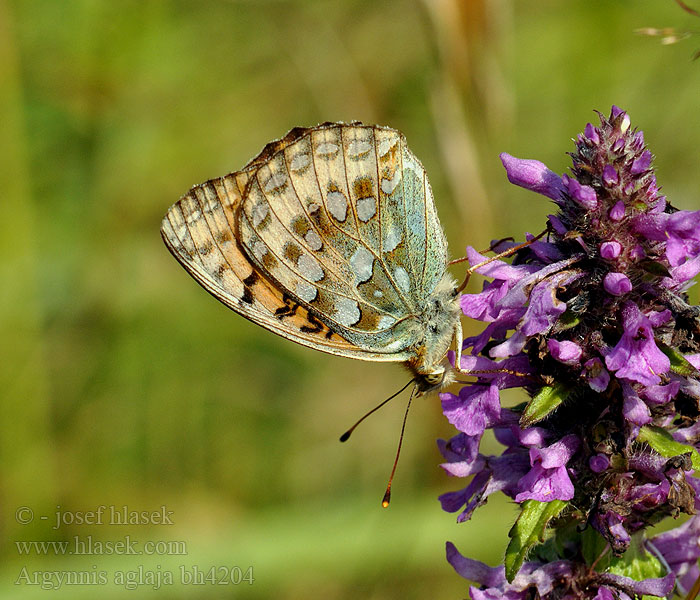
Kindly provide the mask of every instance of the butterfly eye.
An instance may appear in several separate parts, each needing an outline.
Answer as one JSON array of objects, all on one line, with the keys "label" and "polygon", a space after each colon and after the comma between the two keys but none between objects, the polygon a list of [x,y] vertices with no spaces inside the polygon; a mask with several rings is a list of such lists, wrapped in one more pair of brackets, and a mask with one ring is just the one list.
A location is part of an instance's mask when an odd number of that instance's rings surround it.
[{"label": "butterfly eye", "polygon": [[445,374],[444,370],[440,370],[442,371],[428,373],[422,376],[425,382],[431,385],[436,385],[442,382],[444,378]]}]

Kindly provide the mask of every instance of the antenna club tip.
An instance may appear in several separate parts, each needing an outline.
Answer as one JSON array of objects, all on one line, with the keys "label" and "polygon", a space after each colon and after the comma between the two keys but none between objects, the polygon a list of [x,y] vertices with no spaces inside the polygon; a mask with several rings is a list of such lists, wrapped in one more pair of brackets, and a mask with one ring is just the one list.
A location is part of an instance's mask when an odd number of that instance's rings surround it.
[{"label": "antenna club tip", "polygon": [[382,507],[384,508],[388,508],[390,504],[391,496],[390,490],[387,490],[382,501]]},{"label": "antenna club tip", "polygon": [[341,442],[345,442],[350,438],[351,432],[349,431],[347,431],[340,436],[339,441]]}]

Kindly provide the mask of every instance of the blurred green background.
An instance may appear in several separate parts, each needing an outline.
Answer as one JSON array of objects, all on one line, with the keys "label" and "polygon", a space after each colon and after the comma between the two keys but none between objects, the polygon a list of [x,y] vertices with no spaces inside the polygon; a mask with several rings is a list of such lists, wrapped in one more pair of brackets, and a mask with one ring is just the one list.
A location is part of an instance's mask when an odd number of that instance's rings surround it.
[{"label": "blurred green background", "polygon": [[[559,172],[566,170],[573,137],[614,103],[628,110],[657,157],[658,180],[678,208],[700,209],[698,178],[700,127],[700,62],[690,61],[700,36],[669,47],[633,33],[637,27],[699,28],[700,23],[670,0],[466,1],[449,0],[249,1],[0,0],[1,245],[0,466],[0,597],[80,597],[408,599],[466,597],[466,585],[444,561],[444,541],[453,540],[462,552],[496,565],[502,555],[514,508],[496,496],[468,523],[456,526],[454,516],[441,512],[436,496],[463,484],[443,474],[434,438],[453,435],[433,397],[414,403],[389,511],[379,507],[399,434],[403,401],[395,402],[365,423],[345,446],[336,439],[355,419],[407,381],[399,368],[332,357],[293,345],[243,320],[209,297],[170,256],[159,238],[159,222],[168,207],[192,185],[239,168],[267,142],[295,126],[334,120],[376,122],[401,129],[428,171],[454,256],[461,256],[466,243],[484,248],[492,238],[541,231],[551,203],[507,184],[497,153],[540,159]],[[186,555],[20,555],[17,540],[120,540],[129,535],[141,551],[146,541],[185,541]],[[101,505],[173,512],[174,525],[55,525],[55,511],[90,511]],[[179,566],[254,568],[255,584],[179,586]],[[49,571],[106,571],[109,585],[65,586],[46,592],[20,575]],[[139,570],[141,586],[135,591],[113,582],[116,573]],[[174,583],[155,590],[146,573],[173,572]]]}]

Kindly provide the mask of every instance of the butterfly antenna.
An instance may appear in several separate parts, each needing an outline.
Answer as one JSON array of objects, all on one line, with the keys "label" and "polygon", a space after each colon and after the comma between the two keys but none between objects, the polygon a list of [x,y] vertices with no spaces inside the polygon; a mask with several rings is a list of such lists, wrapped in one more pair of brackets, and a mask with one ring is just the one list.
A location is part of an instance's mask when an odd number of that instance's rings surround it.
[{"label": "butterfly antenna", "polygon": [[389,507],[391,496],[391,487],[396,470],[400,454],[409,410],[416,391],[416,387],[414,387],[409,398],[404,415],[399,441],[396,456],[382,502],[382,507],[385,508]]},{"label": "butterfly antenna", "polygon": [[[481,254],[485,254],[493,251],[500,245],[505,242],[515,242],[514,238],[509,236],[502,238],[491,243],[489,247],[479,252]],[[462,257],[461,258],[450,260],[447,265],[450,266],[468,261],[468,257]]]},{"label": "butterfly antenna", "polygon": [[372,414],[378,410],[386,404],[391,400],[403,392],[410,384],[414,383],[415,379],[412,379],[398,391],[372,409],[364,415],[349,429],[345,433],[340,436],[340,441],[343,442],[347,441],[352,433],[359,424]]},{"label": "butterfly antenna", "polygon": [[[532,374],[525,373],[503,368],[499,368],[497,369],[487,369],[477,370],[463,371],[464,374],[477,377],[482,374],[486,375],[491,374],[504,374],[526,378],[533,378]],[[475,383],[456,379],[454,383],[458,383],[468,385]]]}]

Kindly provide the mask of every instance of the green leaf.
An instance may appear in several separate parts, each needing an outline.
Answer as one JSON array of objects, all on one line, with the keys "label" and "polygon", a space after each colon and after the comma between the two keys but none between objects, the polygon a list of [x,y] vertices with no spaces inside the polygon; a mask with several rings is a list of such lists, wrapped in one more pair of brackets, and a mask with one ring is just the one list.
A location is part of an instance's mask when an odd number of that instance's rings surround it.
[{"label": "green leaf", "polygon": [[565,400],[570,391],[561,384],[556,384],[553,386],[544,386],[528,403],[520,419],[520,424],[523,428],[528,427],[544,419],[550,414]]},{"label": "green leaf", "polygon": [[521,512],[509,533],[511,540],[506,550],[505,561],[506,576],[509,582],[513,581],[523,563],[526,556],[533,546],[544,541],[545,531],[548,523],[562,511],[568,502],[560,500],[555,500],[548,502],[542,502],[534,500],[527,500],[521,504]]},{"label": "green leaf", "polygon": [[669,358],[671,371],[682,376],[686,377],[694,375],[697,375],[698,371],[684,356],[684,355],[675,349],[657,341],[657,345],[664,354]]},{"label": "green leaf", "polygon": [[700,469],[700,455],[694,447],[678,442],[665,430],[659,427],[653,426],[643,426],[640,430],[637,441],[644,442],[663,457],[670,458],[690,453],[693,468],[697,470]]},{"label": "green leaf", "polygon": [[608,572],[630,578],[639,581],[647,579],[664,577],[667,574],[665,569],[657,558],[648,552],[644,547],[644,531],[634,535],[633,534],[629,549],[620,557],[613,557],[610,562]]},{"label": "green leaf", "polygon": [[595,563],[597,566],[596,570],[602,571],[606,568],[609,561],[601,561],[601,556],[605,553],[608,548],[607,541],[593,527],[589,526],[581,533],[581,541],[582,553],[586,564],[590,566]]}]

